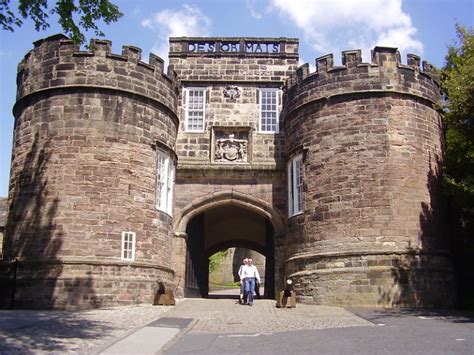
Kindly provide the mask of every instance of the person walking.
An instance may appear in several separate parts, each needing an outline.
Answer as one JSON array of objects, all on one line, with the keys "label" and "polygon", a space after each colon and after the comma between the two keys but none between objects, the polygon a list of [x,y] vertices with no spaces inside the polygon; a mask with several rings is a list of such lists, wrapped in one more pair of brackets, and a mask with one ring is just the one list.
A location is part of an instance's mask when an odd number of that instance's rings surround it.
[{"label": "person walking", "polygon": [[247,296],[247,300],[246,304],[252,307],[254,298],[255,286],[255,282],[260,283],[260,277],[259,273],[257,269],[253,264],[252,258],[247,258],[247,265],[243,265],[242,272],[241,280],[244,284],[244,289]]},{"label": "person walking", "polygon": [[238,271],[239,279],[240,277],[240,287],[239,304],[243,304],[245,301],[245,286],[243,281],[242,280],[242,273],[243,267],[247,265],[248,263],[248,259],[244,257],[243,262]]}]

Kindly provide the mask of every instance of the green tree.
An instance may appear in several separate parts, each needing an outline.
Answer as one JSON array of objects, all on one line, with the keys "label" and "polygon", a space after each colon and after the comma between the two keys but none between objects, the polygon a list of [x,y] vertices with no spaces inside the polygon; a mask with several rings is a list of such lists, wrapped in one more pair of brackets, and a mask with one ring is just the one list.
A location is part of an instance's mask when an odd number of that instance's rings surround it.
[{"label": "green tree", "polygon": [[226,257],[228,252],[228,250],[223,250],[225,251],[221,251],[217,252],[211,256],[209,258],[209,272],[212,273],[217,270],[217,268],[221,265],[223,261]]},{"label": "green tree", "polygon": [[458,43],[449,47],[445,65],[442,70],[442,77],[441,81],[445,102],[445,111],[444,120],[445,126],[446,148],[444,168],[444,180],[445,190],[450,202],[452,230],[458,273],[459,271],[460,290],[465,306],[474,307],[474,275],[472,265],[472,260],[474,256],[474,33],[472,29],[468,29],[458,25],[457,27]]},{"label": "green tree", "polygon": [[460,214],[458,222],[463,229],[473,230],[474,216],[474,33],[472,29],[467,29],[458,25],[457,30],[459,43],[449,47],[445,65],[442,71],[442,87],[445,99],[445,113],[444,117],[446,128],[445,181],[448,192]]},{"label": "green tree", "polygon": [[10,0],[0,0],[0,24],[4,30],[14,31],[15,27],[19,27],[23,24],[23,20],[28,18],[32,20],[37,31],[44,30],[49,27],[49,14],[56,14],[59,18],[58,22],[62,26],[63,30],[75,43],[80,44],[85,42],[85,36],[83,31],[94,31],[96,36],[104,36],[104,33],[98,28],[97,22],[101,20],[106,24],[117,21],[123,14],[119,11],[118,7],[108,0],[57,0],[52,8],[48,9],[48,0],[19,0],[18,5],[14,11],[10,5]]}]

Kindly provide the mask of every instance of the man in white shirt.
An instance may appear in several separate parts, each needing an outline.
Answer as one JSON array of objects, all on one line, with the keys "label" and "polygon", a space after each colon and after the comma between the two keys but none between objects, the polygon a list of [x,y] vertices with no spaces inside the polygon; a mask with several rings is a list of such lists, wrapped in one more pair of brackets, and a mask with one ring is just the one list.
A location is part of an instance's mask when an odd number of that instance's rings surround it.
[{"label": "man in white shirt", "polygon": [[245,291],[247,295],[247,304],[251,307],[253,304],[253,297],[255,289],[255,281],[260,282],[260,276],[256,267],[251,263],[253,262],[251,258],[248,258],[247,264],[242,267],[240,276],[241,280],[244,284]]}]

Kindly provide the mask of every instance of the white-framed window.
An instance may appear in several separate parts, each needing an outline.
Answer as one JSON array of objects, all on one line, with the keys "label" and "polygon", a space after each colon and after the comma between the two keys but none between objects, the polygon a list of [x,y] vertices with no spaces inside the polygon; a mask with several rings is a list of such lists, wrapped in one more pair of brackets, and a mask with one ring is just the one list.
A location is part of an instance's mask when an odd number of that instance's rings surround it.
[{"label": "white-framed window", "polygon": [[279,90],[272,88],[265,89],[259,89],[259,110],[260,114],[259,121],[259,132],[266,133],[278,133],[279,129]]},{"label": "white-framed window", "polygon": [[206,87],[190,87],[185,89],[185,131],[192,132],[204,132],[205,126],[205,115],[206,93]]},{"label": "white-framed window", "polygon": [[303,173],[302,154],[299,154],[291,159],[288,164],[288,197],[289,217],[303,212]]},{"label": "white-framed window", "polygon": [[131,261],[135,260],[135,253],[136,237],[136,233],[134,232],[128,232],[124,231],[123,233],[122,231],[122,246],[121,259],[124,260]]},{"label": "white-framed window", "polygon": [[172,212],[173,193],[175,174],[175,165],[173,160],[168,153],[162,150],[158,149],[157,152],[157,161],[156,204],[156,208],[167,213],[171,216]]}]

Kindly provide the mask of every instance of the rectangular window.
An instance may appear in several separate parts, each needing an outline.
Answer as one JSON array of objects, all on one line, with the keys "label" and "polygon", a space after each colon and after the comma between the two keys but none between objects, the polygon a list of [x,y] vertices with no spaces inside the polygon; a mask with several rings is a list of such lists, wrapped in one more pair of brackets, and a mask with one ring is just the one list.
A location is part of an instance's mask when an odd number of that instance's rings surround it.
[{"label": "rectangular window", "polygon": [[200,87],[193,88],[187,88],[185,91],[185,121],[186,131],[197,132],[204,132],[205,124],[205,114],[206,92],[206,88]]},{"label": "rectangular window", "polygon": [[135,254],[136,234],[133,232],[122,232],[122,251],[121,255],[122,255],[121,259],[124,260],[133,261],[135,258]]},{"label": "rectangular window", "polygon": [[171,216],[172,212],[173,191],[175,174],[175,166],[174,162],[169,155],[165,152],[161,150],[157,150],[157,172],[156,195],[156,208],[169,214]]},{"label": "rectangular window", "polygon": [[260,89],[259,94],[260,118],[259,131],[265,133],[278,133],[279,129],[279,93],[278,89]]},{"label": "rectangular window", "polygon": [[301,154],[291,159],[288,165],[288,195],[289,217],[299,213],[303,213],[303,173],[302,154]]}]

